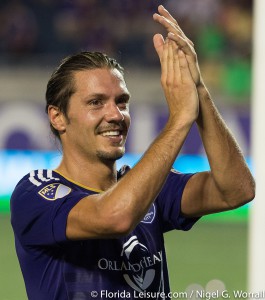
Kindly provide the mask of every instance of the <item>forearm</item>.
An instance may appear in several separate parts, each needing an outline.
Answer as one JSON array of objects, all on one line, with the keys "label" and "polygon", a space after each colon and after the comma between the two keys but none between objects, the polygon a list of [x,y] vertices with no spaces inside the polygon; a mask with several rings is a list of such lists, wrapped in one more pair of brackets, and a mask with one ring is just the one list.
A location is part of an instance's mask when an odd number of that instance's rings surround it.
[{"label": "forearm", "polygon": [[102,195],[102,207],[104,207],[103,211],[112,211],[112,215],[117,217],[112,220],[120,221],[122,216],[126,221],[124,227],[130,230],[138,224],[147,212],[150,206],[160,191],[167,177],[189,131],[191,124],[184,125],[180,124],[174,128],[167,126],[152,144],[135,167],[110,190],[104,195]]},{"label": "forearm", "polygon": [[252,199],[254,192],[254,180],[245,162],[245,160],[239,146],[217,110],[211,98],[209,93],[203,84],[198,87],[198,92],[200,107],[200,113],[197,120],[198,127],[209,162],[211,168],[211,172],[210,174],[216,186],[225,199],[230,199],[228,204],[232,207],[238,206]]},{"label": "forearm", "polygon": [[208,92],[204,86],[198,63],[197,55],[194,48],[194,44],[189,40],[179,26],[177,22],[163,6],[159,6],[158,13],[154,15],[154,19],[162,25],[168,32],[168,38],[172,40],[184,51],[195,86],[196,85],[199,98],[199,115],[197,119],[197,123],[199,130],[211,168],[211,172],[201,172],[192,177],[187,184],[183,193],[181,205],[182,213],[188,216],[200,216],[211,213],[227,210],[241,205],[253,199],[255,191],[254,182],[253,178],[245,162],[244,158],[238,145],[219,114],[212,101]]},{"label": "forearm", "polygon": [[188,133],[193,122],[197,119],[198,111],[198,98],[197,91],[188,67],[188,63],[184,54],[182,51],[177,51],[176,45],[171,41],[167,42],[162,46],[163,50],[161,52],[161,39],[156,37],[154,43],[160,58],[161,64],[161,81],[165,94],[169,110],[169,119],[166,126],[158,137],[146,152],[142,159],[120,182],[103,196],[112,200],[102,201],[102,206],[107,207],[106,211],[112,208],[113,216],[118,215],[115,219],[119,222],[121,217],[126,219],[124,228],[133,229],[144,216],[151,204],[155,199],[163,185],[175,159],[179,152]]},{"label": "forearm", "polygon": [[192,124],[188,123],[187,125],[166,126],[159,136],[155,140],[143,156],[141,160],[120,180],[104,193],[92,195],[80,200],[70,212],[68,217],[67,228],[67,238],[72,239],[103,238],[114,238],[128,234],[144,217],[163,185],[175,159],[180,150],[184,140]]}]

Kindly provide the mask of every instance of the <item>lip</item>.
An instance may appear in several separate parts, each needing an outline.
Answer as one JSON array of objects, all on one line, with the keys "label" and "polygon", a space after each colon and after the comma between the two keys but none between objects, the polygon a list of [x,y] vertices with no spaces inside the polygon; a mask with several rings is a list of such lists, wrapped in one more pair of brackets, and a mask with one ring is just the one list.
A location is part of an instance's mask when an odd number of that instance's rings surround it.
[{"label": "lip", "polygon": [[108,140],[112,143],[116,144],[120,144],[118,145],[122,144],[122,143],[124,139],[124,135],[122,133],[116,136],[104,136],[101,134],[99,135],[103,138]]},{"label": "lip", "polygon": [[123,133],[122,130],[108,130],[100,132],[101,135],[106,136],[117,136],[122,134]]},{"label": "lip", "polygon": [[118,130],[119,134],[119,135],[116,136],[126,136],[127,134],[127,129],[124,127],[118,127],[114,128],[112,127],[110,128],[104,128],[104,129],[102,128],[101,130],[97,130],[97,134],[102,136],[105,137],[113,137],[111,136],[103,136],[104,133],[109,132],[117,132]]},{"label": "lip", "polygon": [[[99,135],[111,144],[115,146],[122,146],[126,139],[127,133],[127,127],[124,123],[124,125],[121,124],[117,126],[112,126],[115,124],[110,125],[109,123],[109,126],[104,126],[104,125],[97,128],[96,133],[98,135]],[[117,135],[105,135],[104,137],[104,133],[109,132],[113,132],[111,131],[118,132],[120,133]]]}]

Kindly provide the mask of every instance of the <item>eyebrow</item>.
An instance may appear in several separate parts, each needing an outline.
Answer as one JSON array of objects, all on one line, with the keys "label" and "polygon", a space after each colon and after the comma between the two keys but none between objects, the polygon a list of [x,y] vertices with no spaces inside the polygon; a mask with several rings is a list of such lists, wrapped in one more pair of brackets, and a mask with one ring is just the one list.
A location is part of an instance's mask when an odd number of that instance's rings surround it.
[{"label": "eyebrow", "polygon": [[123,93],[121,94],[117,97],[115,99],[123,98],[129,100],[131,98],[131,94],[129,92],[127,93]]},{"label": "eyebrow", "polygon": [[[96,98],[100,98],[104,100],[108,98],[109,98],[106,94],[102,93],[94,93],[89,95],[85,98],[86,100]],[[131,97],[131,94],[126,92],[125,92],[121,94],[120,94],[114,98],[116,99],[115,100],[122,98],[128,99],[128,101]]]}]

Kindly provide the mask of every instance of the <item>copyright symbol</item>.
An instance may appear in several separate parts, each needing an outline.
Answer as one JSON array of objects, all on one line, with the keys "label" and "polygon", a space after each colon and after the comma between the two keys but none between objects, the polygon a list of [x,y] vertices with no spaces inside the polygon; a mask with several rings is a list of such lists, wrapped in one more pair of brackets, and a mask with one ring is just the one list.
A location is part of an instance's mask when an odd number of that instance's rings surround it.
[{"label": "copyright symbol", "polygon": [[97,291],[93,291],[90,293],[92,298],[96,298],[98,296],[98,292]]}]

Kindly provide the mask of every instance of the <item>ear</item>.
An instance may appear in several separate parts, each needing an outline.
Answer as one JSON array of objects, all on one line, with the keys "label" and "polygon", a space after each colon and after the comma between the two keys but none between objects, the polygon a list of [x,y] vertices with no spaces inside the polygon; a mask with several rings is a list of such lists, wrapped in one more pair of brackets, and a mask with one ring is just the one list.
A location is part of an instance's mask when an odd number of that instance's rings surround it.
[{"label": "ear", "polygon": [[60,109],[56,106],[50,105],[48,107],[48,114],[50,122],[51,125],[60,133],[61,133],[65,132],[67,121],[64,115]]}]

